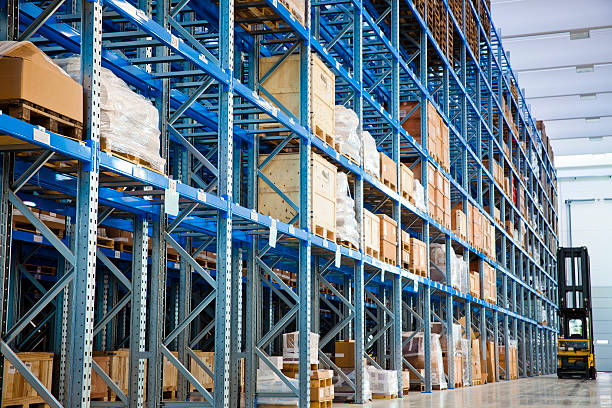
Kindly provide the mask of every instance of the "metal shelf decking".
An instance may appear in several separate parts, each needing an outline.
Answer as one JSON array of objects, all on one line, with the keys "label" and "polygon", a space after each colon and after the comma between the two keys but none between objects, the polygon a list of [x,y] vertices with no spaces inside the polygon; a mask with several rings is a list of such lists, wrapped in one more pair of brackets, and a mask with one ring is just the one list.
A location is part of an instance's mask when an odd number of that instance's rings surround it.
[{"label": "metal shelf decking", "polygon": [[[2,354],[28,378],[25,366],[14,359],[15,321],[7,325],[8,304],[14,303],[17,295],[7,281],[11,273],[11,242],[51,245],[71,259],[75,271],[59,277],[43,300],[59,295],[65,303],[72,284],[74,300],[87,299],[71,313],[65,307],[57,325],[77,324],[71,329],[86,339],[79,349],[65,334],[56,345],[65,381],[54,394],[37,389],[50,406],[88,406],[88,392],[94,336],[94,302],[96,253],[87,237],[99,220],[134,232],[134,243],[151,238],[154,247],[147,272],[146,244],[134,251],[130,280],[111,267],[105,274],[119,280],[129,292],[132,304],[129,319],[130,389],[115,402],[103,406],[143,405],[144,363],[148,364],[147,406],[174,406],[162,397],[160,383],[162,354],[180,370],[177,398],[187,401],[188,381],[204,396],[206,402],[183,402],[181,406],[237,406],[239,359],[246,358],[246,406],[254,405],[257,356],[265,358],[270,342],[295,318],[301,341],[300,357],[309,356],[307,333],[320,327],[318,283],[333,282],[340,292],[332,299],[343,313],[324,336],[326,342],[338,336],[356,339],[356,355],[365,355],[366,334],[376,337],[377,360],[369,363],[400,371],[407,367],[401,357],[401,333],[405,328],[424,330],[427,348],[433,320],[447,325],[465,316],[465,333],[476,326],[483,341],[490,337],[507,345],[511,336],[519,341],[519,375],[527,376],[553,372],[557,328],[555,251],[546,244],[558,241],[548,212],[556,219],[556,207],[529,160],[534,148],[539,171],[555,193],[556,173],[548,157],[541,155],[541,140],[521,94],[515,112],[520,133],[526,136],[526,151],[520,146],[519,135],[510,133],[511,158],[502,149],[509,123],[501,111],[501,96],[510,93],[509,78],[517,83],[494,28],[489,41],[477,16],[481,56],[479,61],[467,45],[457,18],[452,20],[460,40],[461,58],[448,61],[410,0],[390,1],[390,27],[368,2],[315,2],[303,27],[280,2],[266,0],[264,5],[277,15],[286,30],[263,30],[253,34],[234,23],[234,2],[181,2],[177,5],[164,2],[112,0],[61,5],[3,0],[0,9],[5,19],[16,9],[22,26],[5,37],[11,39],[49,9],[32,39],[51,52],[90,50],[81,57],[85,72],[96,78],[100,63],[154,101],[160,112],[164,152],[174,172],[163,175],[99,150],[95,119],[88,117],[88,142],[76,142],[0,113],[0,132],[16,138],[80,163],[80,179],[43,167],[49,156],[34,164],[3,152],[2,245]],[[446,242],[448,266],[450,244],[464,253],[464,258],[486,261],[497,270],[497,305],[461,293],[443,282],[436,282],[324,239],[308,231],[308,218],[300,215],[300,228],[274,220],[255,211],[256,159],[263,138],[254,137],[258,113],[264,113],[297,136],[302,163],[306,163],[312,147],[355,178],[356,214],[360,218],[366,189],[390,201],[390,214],[428,243]],[[292,44],[303,56],[314,50],[335,74],[340,91],[366,128],[380,125],[380,147],[396,161],[400,161],[400,140],[409,143],[410,154],[435,165],[450,180],[454,196],[479,208],[496,227],[497,259],[490,259],[310,133],[308,120],[294,118],[266,102],[255,90],[255,65],[260,53],[281,55]],[[28,185],[76,198],[77,209],[66,209],[77,226],[90,225],[89,232],[78,230],[61,241],[41,227],[42,236],[8,232],[12,204],[27,212],[12,192],[12,178],[26,173]],[[431,102],[451,131],[451,143],[459,146],[461,157],[455,156],[450,172],[443,171],[422,146],[402,128],[399,116],[399,100],[408,97]],[[277,322],[263,316],[255,298],[269,285],[261,279],[280,259],[284,268],[298,272],[297,289],[277,284],[268,296],[295,302]],[[191,338],[209,336],[214,325],[213,348],[216,354],[213,394],[194,382],[185,365],[190,356]],[[535,230],[483,165],[482,157],[496,154],[526,193],[529,211],[537,216]],[[165,215],[162,204],[97,184],[102,170],[119,178],[117,183],[163,191],[175,188],[181,200],[180,216]],[[514,221],[521,220],[540,251],[541,265],[483,209],[490,199],[502,201],[502,220],[507,205]],[[399,9],[411,11],[420,27],[417,51],[412,54],[399,46]],[[206,181],[217,184],[217,193],[209,192],[182,167],[205,157],[208,162]],[[193,249],[217,248],[217,271],[206,271],[193,260]],[[202,277],[210,295],[192,308],[192,278]],[[189,335],[193,321],[214,303],[214,318],[205,329]],[[300,368],[299,406],[308,406],[307,368]],[[206,81],[179,84],[178,75],[207,77],[218,95],[200,89]],[[535,319],[536,299],[544,303],[553,321],[541,326]],[[309,206],[308,170],[302,172],[301,215]],[[176,247],[181,256],[178,265],[165,262],[165,241]],[[356,369],[355,400],[363,399],[363,369]],[[271,232],[297,243],[297,247],[278,242],[273,249],[268,243]],[[29,194],[37,208],[55,211],[56,204]],[[177,317],[166,323],[166,294],[170,296]],[[202,142],[190,135],[194,123],[206,131]],[[378,299],[367,307],[378,308],[377,322],[365,308],[367,298]],[[546,295],[536,292],[529,279],[543,281]],[[24,316],[33,318],[44,310],[38,302]],[[428,369],[423,379],[426,391],[431,391],[431,377]],[[488,112],[481,111],[482,92],[488,99]],[[302,58],[302,76],[309,78],[310,70]],[[320,355],[321,364],[337,369],[329,359]],[[301,92],[303,108],[309,106],[307,92]],[[449,104],[449,95],[462,101],[457,107]],[[179,269],[170,284],[168,269]],[[97,85],[85,82],[88,96]],[[177,359],[169,351],[170,344],[179,351]],[[498,127],[493,122],[493,109],[497,109]],[[113,304],[113,313],[128,302]],[[246,266],[247,276],[244,281],[240,265]],[[234,116],[248,119],[236,125]],[[378,325],[368,332],[367,321]],[[153,41],[139,43],[139,35]],[[517,168],[528,176],[524,183]],[[336,25],[350,27],[339,33]],[[437,63],[427,54],[433,49]],[[88,35],[80,36],[79,24]],[[132,27],[140,34],[132,39]]]}]

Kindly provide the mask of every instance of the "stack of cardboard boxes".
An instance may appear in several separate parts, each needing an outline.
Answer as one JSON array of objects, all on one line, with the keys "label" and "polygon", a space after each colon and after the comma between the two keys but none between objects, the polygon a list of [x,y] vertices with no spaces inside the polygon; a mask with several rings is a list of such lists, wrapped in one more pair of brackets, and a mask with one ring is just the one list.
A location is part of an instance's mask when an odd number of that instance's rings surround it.
[{"label": "stack of cardboard boxes", "polygon": [[[444,169],[448,172],[450,167],[449,132],[448,128],[432,104],[428,101],[427,110],[427,146],[428,152],[440,165]],[[421,111],[419,102],[402,102],[400,105],[400,121],[403,121],[402,127],[422,146],[421,129]]]},{"label": "stack of cardboard boxes", "polygon": [[[432,164],[428,163],[427,169],[428,199],[428,205],[429,215],[435,220],[445,227],[451,229],[450,185],[449,180]],[[423,186],[421,167],[421,161],[413,166],[414,178],[418,179]]]},{"label": "stack of cardboard boxes", "polygon": [[397,248],[398,244],[397,239],[397,222],[389,216],[382,214],[378,214],[380,222],[380,246],[381,260],[392,265],[397,265]]}]

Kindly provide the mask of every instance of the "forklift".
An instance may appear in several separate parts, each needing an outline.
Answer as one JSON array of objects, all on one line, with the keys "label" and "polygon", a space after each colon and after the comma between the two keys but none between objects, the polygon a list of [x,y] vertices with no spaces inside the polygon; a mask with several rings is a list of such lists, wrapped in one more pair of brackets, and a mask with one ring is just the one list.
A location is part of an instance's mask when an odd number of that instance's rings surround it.
[{"label": "forklift", "polygon": [[559,323],[560,329],[558,341],[558,361],[557,374],[558,378],[573,378],[596,379],[597,372],[595,367],[593,337],[589,257],[587,247],[573,247],[558,249],[558,284],[559,306]]}]

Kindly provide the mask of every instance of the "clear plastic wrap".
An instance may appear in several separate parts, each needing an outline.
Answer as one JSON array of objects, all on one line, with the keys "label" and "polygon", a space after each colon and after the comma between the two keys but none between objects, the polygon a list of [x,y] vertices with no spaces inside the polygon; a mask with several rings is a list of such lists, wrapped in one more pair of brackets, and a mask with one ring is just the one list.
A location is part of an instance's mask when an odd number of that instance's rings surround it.
[{"label": "clear plastic wrap", "polygon": [[[299,332],[292,332],[290,333],[283,334],[283,362],[296,364],[300,362],[299,355]],[[310,359],[310,364],[318,364],[319,360],[318,356],[319,344],[319,334],[311,332],[309,337],[310,341],[311,354]]]},{"label": "clear plastic wrap", "polygon": [[336,233],[339,240],[350,242],[355,248],[359,248],[359,229],[355,214],[354,200],[351,198],[348,183],[348,178],[346,173],[338,172],[336,176]]},{"label": "clear plastic wrap", "polygon": [[[440,341],[440,335],[436,333],[431,333],[430,341],[431,357],[431,375],[432,385],[439,386],[441,390],[447,388],[447,383],[444,370],[442,351]],[[417,332],[403,348],[403,356],[417,369],[424,369],[424,332]],[[413,332],[404,332],[402,335],[403,340],[411,336]]]},{"label": "clear plastic wrap", "polygon": [[[257,382],[256,387],[257,393],[277,394],[284,393],[288,393],[292,392],[291,388],[282,380],[277,376],[275,372],[269,369],[257,369]],[[296,406],[298,402],[297,396],[295,397],[262,397],[258,397],[258,404],[281,405]],[[299,388],[299,381],[296,379],[288,378],[288,380],[294,387]]]},{"label": "clear plastic wrap", "polygon": [[424,189],[419,180],[415,178],[413,182],[413,195],[415,202],[415,206],[422,211],[426,211],[425,201],[424,196]]},{"label": "clear plastic wrap", "polygon": [[366,367],[369,378],[371,391],[372,394],[397,395],[398,393],[398,382],[397,371],[393,370],[380,370],[374,367]]},{"label": "clear plastic wrap", "polygon": [[456,263],[455,261],[456,268],[456,272],[453,273],[459,277],[459,286],[458,290],[463,293],[469,293],[469,276],[468,278],[469,268],[468,264],[465,260],[462,255],[456,255]]},{"label": "clear plastic wrap", "polygon": [[[341,398],[345,398],[350,399],[354,398],[354,390],[349,383],[344,380],[343,377],[335,373],[333,379],[334,391],[334,395]],[[363,375],[363,381],[364,391],[363,396],[364,402],[370,401],[372,398],[372,393],[369,375]],[[355,371],[352,369],[347,369],[343,368],[342,370],[345,374],[348,379],[355,383],[356,378],[355,375]],[[366,374],[368,367],[363,367]]]},{"label": "clear plastic wrap", "polygon": [[[166,162],[160,155],[160,136],[158,111],[148,99],[132,91],[126,83],[106,68],[101,68],[101,82],[100,99],[101,145],[105,148],[116,152],[134,156],[146,162],[155,170],[162,171]],[[54,62],[76,81],[80,82],[80,57],[75,57],[55,59]]]},{"label": "clear plastic wrap", "polygon": [[373,175],[377,178],[380,178],[380,156],[376,146],[376,142],[375,140],[368,131],[362,131],[361,134],[364,155],[363,166],[365,170]]},{"label": "clear plastic wrap", "polygon": [[461,351],[463,358],[463,373],[462,377],[463,381],[463,385],[470,385],[469,380],[470,370],[468,357],[469,353],[469,340],[467,339],[461,339]]},{"label": "clear plastic wrap", "polygon": [[337,146],[339,152],[351,158],[360,164],[361,162],[361,152],[360,139],[357,132],[359,124],[359,119],[356,113],[352,110],[342,105],[335,105],[335,129],[334,142]]}]

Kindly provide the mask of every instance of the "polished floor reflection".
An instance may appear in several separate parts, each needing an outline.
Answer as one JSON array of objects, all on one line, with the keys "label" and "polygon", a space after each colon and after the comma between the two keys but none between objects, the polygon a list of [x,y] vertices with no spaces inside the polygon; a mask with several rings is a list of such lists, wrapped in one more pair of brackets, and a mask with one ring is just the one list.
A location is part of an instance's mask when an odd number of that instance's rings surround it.
[{"label": "polished floor reflection", "polygon": [[[598,373],[598,379],[594,381],[564,379],[560,380],[555,376],[547,376],[495,383],[479,386],[462,388],[448,391],[435,391],[430,394],[415,392],[400,400],[378,400],[361,406],[375,408],[438,408],[445,407],[462,408],[505,408],[526,407],[541,408],[574,407],[612,407],[612,373]],[[334,408],[355,408],[355,404],[333,404]]]}]

